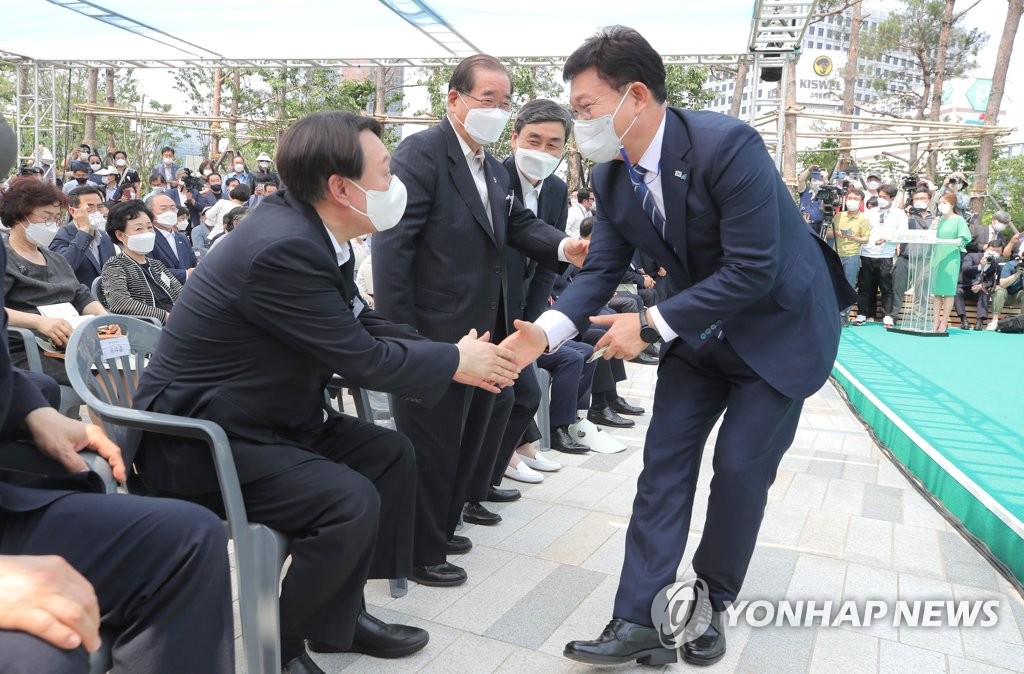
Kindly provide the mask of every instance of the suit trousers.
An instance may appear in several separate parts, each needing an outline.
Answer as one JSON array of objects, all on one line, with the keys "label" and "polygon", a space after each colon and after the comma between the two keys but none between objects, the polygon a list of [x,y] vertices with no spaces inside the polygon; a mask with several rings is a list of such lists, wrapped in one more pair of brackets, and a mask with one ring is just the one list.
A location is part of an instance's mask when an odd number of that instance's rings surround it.
[{"label": "suit trousers", "polygon": [[[626,379],[625,367],[623,361],[619,358],[607,360],[602,358],[596,361],[597,366],[595,370],[592,390],[594,394],[605,394],[616,395],[616,383]],[[608,326],[601,325],[590,327],[579,339],[583,342],[592,346],[607,332]]]},{"label": "suit trousers", "polygon": [[[346,415],[334,415],[311,440],[309,460],[242,486],[243,498],[249,521],[259,522],[291,536],[291,563],[282,583],[280,601],[282,653],[284,658],[307,638],[347,649],[351,644],[357,617],[361,609],[366,578],[403,578],[411,574],[411,546],[416,484],[415,457],[408,440],[401,434]],[[223,516],[223,507],[218,493],[194,498]]]},{"label": "suit trousers", "polygon": [[[462,442],[480,448],[472,470],[465,500],[477,503],[486,500],[495,468],[499,461],[504,435],[509,423],[515,400],[514,387],[508,387],[495,395],[480,391],[484,395],[491,395],[494,399],[490,417],[468,417]],[[516,422],[523,430],[530,420],[523,421],[521,413]]]},{"label": "suit trousers", "polygon": [[588,364],[587,360],[593,353],[593,347],[587,344],[570,340],[554,352],[542,355],[537,363],[551,374],[550,410],[550,424],[552,428],[570,425],[576,422],[579,410],[590,408],[591,391],[595,373],[599,365],[599,360]]},{"label": "suit trousers", "polygon": [[726,339],[710,341],[697,351],[678,338],[662,352],[651,423],[646,437],[643,466],[627,534],[625,558],[614,608],[614,617],[651,626],[651,603],[661,589],[675,582],[689,532],[695,491],[705,443],[719,416],[725,415],[717,436],[712,464],[714,470],[703,533],[692,563],[696,574],[707,582],[712,606],[718,611],[738,596],[755,544],[769,491],[782,457],[795,435],[803,400],[790,399],[773,389],[738,356]]},{"label": "suit trousers", "polygon": [[[89,580],[98,596],[103,628],[116,634],[112,650],[115,671],[178,674],[182,672],[234,673],[234,646],[227,544],[222,523],[209,511],[184,501],[133,496],[70,492],[37,510],[22,512],[0,511],[0,555],[59,555]],[[26,633],[0,630],[0,672],[88,672],[88,657],[83,649],[62,650]]]},{"label": "suit trousers", "polygon": [[[537,379],[535,366],[531,365],[523,369],[511,390],[514,398],[505,429],[500,440],[498,453],[493,465],[488,485],[497,486],[501,483],[504,473],[516,448],[520,445],[525,432],[535,416],[541,402],[541,390]],[[486,498],[486,489],[481,493],[478,485],[474,483],[475,495],[472,491],[468,500],[478,502]]]},{"label": "suit trousers", "polygon": [[873,258],[861,256],[861,264],[857,288],[859,294],[858,309],[858,316],[863,315],[869,318],[875,318],[877,309],[876,292],[880,295],[882,306],[883,316],[893,316],[893,258]]},{"label": "suit trousers", "polygon": [[[498,396],[481,390],[459,384],[452,384],[439,402],[430,409],[391,395],[391,406],[397,428],[410,439],[415,450],[417,478],[413,559],[415,565],[435,565],[446,562],[446,543],[453,535],[462,513],[478,461],[494,462],[497,452],[497,441],[490,447],[482,446]],[[488,469],[484,475],[489,475],[491,463],[487,463]],[[476,421],[471,428],[469,420]]]},{"label": "suit trousers", "polygon": [[954,302],[954,309],[957,315],[962,317],[966,315],[966,300],[970,299],[976,302],[976,317],[979,322],[988,318],[990,294],[984,290],[979,293],[975,293],[969,285],[958,284]]}]

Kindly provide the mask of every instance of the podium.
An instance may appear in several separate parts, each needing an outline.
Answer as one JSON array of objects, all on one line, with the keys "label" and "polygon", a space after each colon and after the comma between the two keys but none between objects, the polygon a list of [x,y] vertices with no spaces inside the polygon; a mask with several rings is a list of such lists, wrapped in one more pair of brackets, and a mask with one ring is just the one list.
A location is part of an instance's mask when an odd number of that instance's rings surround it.
[{"label": "podium", "polygon": [[948,332],[935,332],[934,327],[934,320],[932,304],[933,286],[932,272],[937,246],[941,244],[959,245],[959,239],[938,239],[936,230],[902,230],[888,240],[907,247],[908,259],[908,279],[907,290],[903,300],[903,311],[891,332],[926,337],[948,337]]}]

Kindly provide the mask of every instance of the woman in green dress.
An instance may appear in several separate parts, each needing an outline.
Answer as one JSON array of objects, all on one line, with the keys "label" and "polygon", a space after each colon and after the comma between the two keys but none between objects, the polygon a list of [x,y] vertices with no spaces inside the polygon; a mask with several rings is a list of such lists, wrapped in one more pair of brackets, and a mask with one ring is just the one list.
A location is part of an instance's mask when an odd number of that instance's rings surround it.
[{"label": "woman in green dress", "polygon": [[939,242],[934,247],[931,268],[932,290],[934,320],[933,331],[938,332],[947,332],[948,318],[954,302],[960,270],[961,261],[966,245],[972,238],[968,224],[958,211],[955,194],[945,193],[939,200],[938,207],[940,218],[936,226],[936,235]]}]

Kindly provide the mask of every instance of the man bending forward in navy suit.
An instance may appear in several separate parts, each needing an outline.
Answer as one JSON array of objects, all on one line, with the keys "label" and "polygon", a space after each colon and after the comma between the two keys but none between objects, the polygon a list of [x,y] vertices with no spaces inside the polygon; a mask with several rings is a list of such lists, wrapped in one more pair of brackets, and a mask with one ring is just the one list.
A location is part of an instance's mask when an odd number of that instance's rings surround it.
[{"label": "man bending forward in navy suit", "polygon": [[[721,613],[737,597],[755,545],[767,497],[782,456],[793,440],[804,400],[825,384],[837,351],[840,328],[837,310],[855,300],[834,253],[807,227],[755,130],[737,120],[720,114],[682,110],[666,106],[665,70],[661,57],[637,31],[619,26],[604,29],[571,54],[563,70],[576,119],[575,138],[584,156],[598,163],[591,181],[600,201],[585,267],[553,307],[533,324],[517,322],[518,332],[504,342],[519,354],[519,364],[583,331],[589,321],[610,326],[595,348],[609,347],[603,357],[632,359],[651,343],[663,340],[653,412],[627,538],[624,564],[611,621],[597,640],[569,642],[564,655],[589,664],[616,664],[636,660],[649,664],[675,663],[677,646],[687,662],[700,665],[715,663],[726,653]],[[701,455],[713,425],[724,414],[714,450],[714,473],[703,534],[693,560],[698,596],[684,631],[662,619],[655,603],[676,580],[688,533]],[[635,248],[664,264],[671,287],[665,298],[645,312],[595,316],[627,270]]]}]

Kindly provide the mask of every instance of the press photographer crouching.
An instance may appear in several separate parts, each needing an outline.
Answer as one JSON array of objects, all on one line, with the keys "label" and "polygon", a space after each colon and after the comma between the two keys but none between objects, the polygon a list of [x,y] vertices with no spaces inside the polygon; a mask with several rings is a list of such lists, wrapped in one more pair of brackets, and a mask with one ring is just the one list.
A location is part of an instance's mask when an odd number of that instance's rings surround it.
[{"label": "press photographer crouching", "polygon": [[985,320],[988,316],[990,298],[998,279],[1001,247],[999,240],[990,240],[984,252],[967,253],[963,258],[961,265],[961,274],[954,302],[955,310],[960,319],[961,329],[966,330],[970,329],[966,314],[966,300],[970,299],[976,301],[976,314],[977,320],[973,330],[982,330]]},{"label": "press photographer crouching", "polygon": [[1000,314],[1008,302],[1019,307],[1024,307],[1024,260],[1019,252],[1014,258],[1004,264],[1001,269],[999,280],[993,291],[992,298],[992,318],[986,329],[994,331],[998,328]]}]

